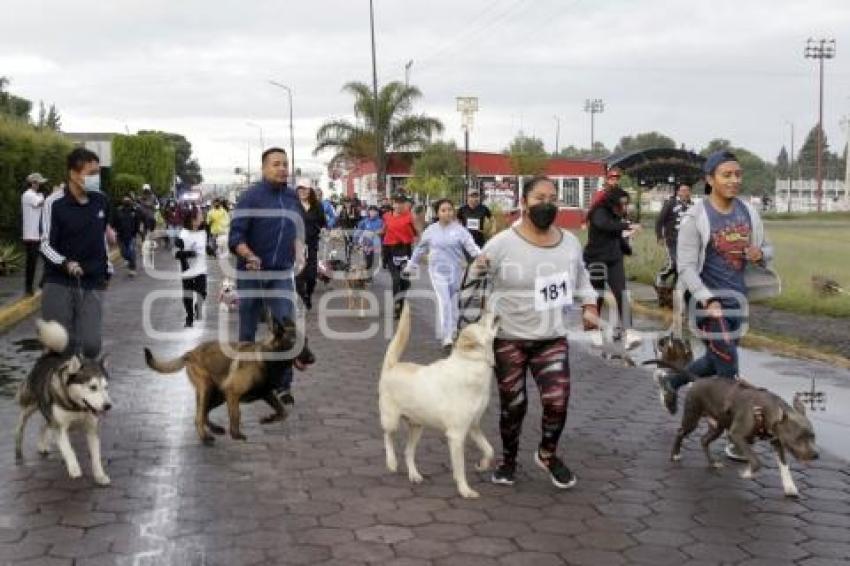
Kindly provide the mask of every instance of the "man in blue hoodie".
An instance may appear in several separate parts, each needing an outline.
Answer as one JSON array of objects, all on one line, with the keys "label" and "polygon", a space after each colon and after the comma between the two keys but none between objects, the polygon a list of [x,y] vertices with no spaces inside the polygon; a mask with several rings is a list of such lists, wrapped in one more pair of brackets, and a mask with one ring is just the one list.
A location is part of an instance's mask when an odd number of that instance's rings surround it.
[{"label": "man in blue hoodie", "polygon": [[[240,292],[239,313],[239,341],[254,342],[257,327],[262,317],[264,306],[277,321],[295,318],[295,292],[294,277],[304,267],[304,229],[299,201],[294,190],[287,185],[288,161],[286,152],[279,148],[270,148],[262,153],[262,180],[250,187],[241,194],[232,217],[229,235],[229,248],[237,256],[237,288]],[[292,365],[272,363],[271,367],[282,366],[279,375],[270,375],[277,395],[286,405],[294,402],[290,391],[292,379]]]}]

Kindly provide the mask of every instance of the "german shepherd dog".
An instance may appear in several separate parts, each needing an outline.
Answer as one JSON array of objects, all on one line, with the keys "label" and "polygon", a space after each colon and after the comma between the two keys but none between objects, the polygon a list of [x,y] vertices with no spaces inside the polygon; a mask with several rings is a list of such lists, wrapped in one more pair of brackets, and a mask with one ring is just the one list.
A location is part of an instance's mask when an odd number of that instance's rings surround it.
[{"label": "german shepherd dog", "polygon": [[28,419],[38,410],[46,420],[37,443],[40,455],[47,456],[52,428],[57,434],[56,441],[70,477],[77,478],[82,476],[81,468],[69,439],[69,428],[80,423],[85,428],[94,480],[99,485],[109,485],[110,479],[104,471],[101,458],[98,428],[99,417],[111,408],[111,401],[107,391],[107,370],[104,357],[98,360],[82,359],[76,355],[64,355],[68,342],[67,332],[59,323],[37,320],[37,324],[40,341],[45,348],[45,352],[36,362],[26,380],[21,383],[16,398],[21,408],[20,420],[16,432],[15,445],[16,461],[23,461],[23,435]]},{"label": "german shepherd dog", "polygon": [[190,381],[196,392],[196,407],[195,424],[198,436],[204,444],[211,445],[214,441],[212,434],[224,435],[224,428],[210,421],[209,412],[223,403],[227,404],[230,434],[233,439],[246,440],[240,429],[240,402],[251,402],[262,399],[274,409],[274,413],[261,419],[263,424],[284,420],[287,415],[285,407],[272,389],[269,378],[273,373],[280,373],[287,365],[302,369],[315,362],[315,357],[309,349],[305,336],[301,351],[292,359],[276,361],[265,359],[270,356],[284,354],[293,349],[299,342],[299,336],[294,322],[288,319],[281,323],[273,319],[270,324],[272,336],[265,343],[229,343],[230,349],[246,359],[231,358],[218,341],[208,341],[172,360],[158,360],[148,348],[144,349],[146,363],[152,369],[160,373],[175,373],[184,368]]}]

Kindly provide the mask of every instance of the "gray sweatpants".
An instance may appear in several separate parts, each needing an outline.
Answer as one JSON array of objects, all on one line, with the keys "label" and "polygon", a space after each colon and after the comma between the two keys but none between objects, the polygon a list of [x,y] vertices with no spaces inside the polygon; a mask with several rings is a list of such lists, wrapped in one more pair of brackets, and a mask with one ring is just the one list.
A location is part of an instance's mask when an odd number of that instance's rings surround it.
[{"label": "gray sweatpants", "polygon": [[99,355],[102,344],[102,310],[103,292],[99,290],[88,290],[73,286],[69,286],[53,283],[46,283],[43,288],[42,297],[42,318],[46,321],[55,321],[61,324],[67,331],[69,335],[68,353],[80,353],[87,358],[94,358]]}]

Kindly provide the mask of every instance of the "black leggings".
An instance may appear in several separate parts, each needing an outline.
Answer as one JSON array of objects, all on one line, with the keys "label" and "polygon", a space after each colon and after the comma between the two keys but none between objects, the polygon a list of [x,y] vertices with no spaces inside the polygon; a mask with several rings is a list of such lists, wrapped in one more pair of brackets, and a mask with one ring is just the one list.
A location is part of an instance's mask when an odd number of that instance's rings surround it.
[{"label": "black leggings", "polygon": [[207,296],[207,277],[204,273],[193,277],[182,279],[183,297],[183,303],[186,314],[187,321],[192,322],[195,317],[195,294],[200,295],[199,303],[205,300]]},{"label": "black leggings", "polygon": [[388,257],[389,269],[392,280],[392,289],[395,302],[394,305],[396,315],[400,314],[404,299],[404,294],[410,287],[410,281],[401,275],[402,271],[410,257],[411,253],[411,244],[397,244],[384,247],[388,249],[387,253]]},{"label": "black leggings", "polygon": [[303,270],[296,278],[296,289],[298,294],[305,302],[309,302],[316,286],[317,278],[318,258],[318,243],[314,246],[308,246],[306,249],[305,265]]},{"label": "black leggings", "polygon": [[606,282],[614,297],[617,307],[618,321],[618,328],[627,328],[630,324],[631,320],[626,320],[626,315],[623,303],[626,286],[626,279],[624,263],[623,259],[607,262],[588,262],[587,267],[593,288],[601,295],[597,300],[597,306],[601,314],[604,301],[602,296],[605,290]]}]

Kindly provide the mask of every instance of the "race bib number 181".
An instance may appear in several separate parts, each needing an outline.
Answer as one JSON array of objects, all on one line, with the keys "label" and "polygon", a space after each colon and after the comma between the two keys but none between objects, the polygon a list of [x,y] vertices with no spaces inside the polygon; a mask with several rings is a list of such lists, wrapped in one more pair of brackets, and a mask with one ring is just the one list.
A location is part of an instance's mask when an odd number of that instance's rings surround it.
[{"label": "race bib number 181", "polygon": [[545,276],[539,276],[535,278],[535,310],[542,311],[558,308],[573,304],[573,296],[568,272],[564,272]]}]

